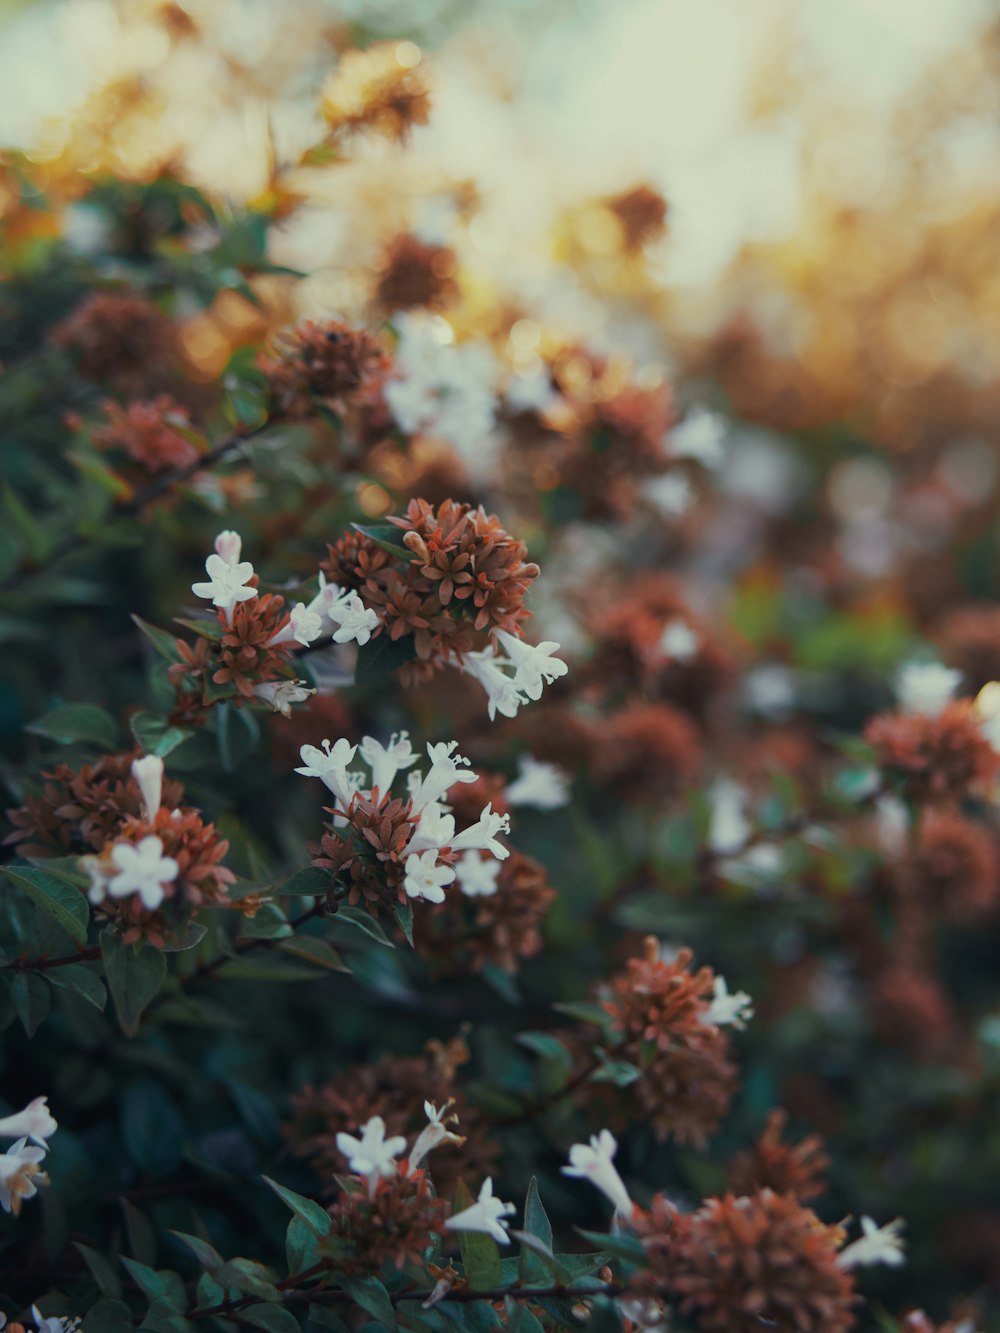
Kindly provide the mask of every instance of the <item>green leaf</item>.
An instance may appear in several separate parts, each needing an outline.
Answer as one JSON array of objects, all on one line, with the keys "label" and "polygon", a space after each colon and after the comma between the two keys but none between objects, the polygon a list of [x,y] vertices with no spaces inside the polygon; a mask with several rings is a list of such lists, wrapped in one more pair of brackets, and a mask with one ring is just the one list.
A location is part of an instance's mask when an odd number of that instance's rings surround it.
[{"label": "green leaf", "polygon": [[298,1217],[318,1236],[326,1236],[329,1232],[332,1223],[329,1214],[319,1203],[309,1199],[279,1184],[267,1176],[262,1176],[263,1180],[278,1196],[294,1214]]},{"label": "green leaf", "polygon": [[274,1333],[299,1333],[300,1325],[292,1313],[282,1306],[275,1304],[262,1304],[245,1307],[240,1313],[241,1320]]},{"label": "green leaf", "polygon": [[196,734],[193,729],[174,726],[165,719],[148,712],[138,712],[131,717],[129,724],[133,735],[146,754],[151,754],[164,758],[184,742]]},{"label": "green leaf", "polygon": [[184,1136],[184,1121],[168,1093],[156,1079],[148,1076],[133,1081],[126,1086],[122,1099],[122,1135],[127,1153],[135,1165],[158,1179],[171,1175],[180,1163]]},{"label": "green leaf", "polygon": [[152,1225],[148,1218],[128,1200],[121,1196],[119,1200],[121,1206],[130,1247],[134,1258],[148,1266],[155,1266],[157,1255],[156,1235]]},{"label": "green leaf", "polygon": [[15,975],[12,985],[12,995],[16,1012],[22,1023],[29,1038],[33,1036],[50,1011],[51,1005],[51,990],[43,977],[36,973],[20,972]]},{"label": "green leaf", "polygon": [[395,640],[389,638],[388,634],[383,632],[358,648],[355,671],[355,682],[362,685],[378,683],[389,677],[401,666],[413,660],[416,656],[415,638],[413,634],[404,635]]},{"label": "green leaf", "polygon": [[201,1238],[176,1230],[171,1230],[170,1233],[185,1245],[194,1255],[203,1269],[210,1273],[214,1273],[223,1263],[222,1257],[214,1247]]},{"label": "green leaf", "polygon": [[396,1318],[395,1311],[386,1288],[376,1277],[353,1277],[336,1273],[336,1281],[355,1304],[368,1313],[389,1329],[396,1329]]},{"label": "green leaf", "polygon": [[177,636],[169,632],[152,625],[134,614],[130,617],[153,647],[159,656],[173,664],[181,663],[183,659],[177,647]]},{"label": "green leaf", "polygon": [[511,1230],[510,1235],[538,1257],[545,1270],[554,1278],[556,1282],[568,1285],[572,1280],[572,1275],[569,1271],[552,1252],[551,1246],[528,1232]]},{"label": "green leaf", "polygon": [[113,718],[103,709],[91,703],[61,704],[27,726],[25,730],[60,743],[93,742],[106,749],[114,749],[119,743],[119,729]]},{"label": "green leaf", "polygon": [[47,979],[51,985],[75,992],[103,1013],[107,1000],[107,992],[103,982],[94,967],[83,963],[48,969]]},{"label": "green leaf", "polygon": [[648,1260],[645,1249],[638,1236],[626,1232],[614,1233],[600,1233],[578,1228],[574,1228],[580,1236],[599,1247],[603,1251],[632,1265],[647,1266]]},{"label": "green leaf", "polygon": [[219,967],[217,974],[220,978],[236,980],[257,980],[279,982],[314,981],[318,977],[315,969],[289,960],[261,955],[244,958],[234,958]]},{"label": "green leaf", "polygon": [[[524,1209],[524,1231],[534,1237],[551,1252],[553,1243],[553,1235],[552,1228],[539,1195],[536,1179],[533,1175],[529,1183]],[[523,1284],[545,1279],[547,1270],[538,1257],[530,1248],[522,1246],[519,1257],[519,1277]]]},{"label": "green leaf", "polygon": [[184,1282],[178,1273],[168,1270],[156,1270],[138,1261],[122,1255],[120,1260],[130,1275],[150,1301],[157,1302],[173,1312],[182,1314],[187,1308],[187,1294]]},{"label": "green leaf", "polygon": [[395,558],[411,562],[417,557],[403,542],[404,530],[391,523],[368,525],[350,524],[355,530],[368,538],[378,547]]},{"label": "green leaf", "polygon": [[275,890],[276,896],[325,896],[333,884],[333,877],[330,871],[318,867],[308,866],[296,872]]},{"label": "green leaf", "polygon": [[122,1284],[111,1260],[92,1248],[78,1241],[73,1241],[74,1245],[83,1258],[102,1295],[117,1300],[122,1294]]},{"label": "green leaf", "polygon": [[232,704],[222,703],[214,710],[215,727],[221,766],[226,773],[233,773],[241,761],[245,759],[254,751],[260,738],[260,726],[255,716],[247,710],[237,709]]},{"label": "green leaf", "polygon": [[87,899],[81,891],[36,867],[5,867],[3,872],[12,883],[29,897],[41,911],[52,917],[71,937],[77,944],[82,945],[86,943],[90,913]]},{"label": "green leaf", "polygon": [[256,1261],[244,1258],[237,1258],[223,1265],[215,1275],[215,1280],[225,1289],[235,1288],[247,1294],[256,1296],[265,1301],[281,1301],[281,1294],[276,1285],[276,1275],[272,1269]]},{"label": "green leaf", "polygon": [[537,1053],[541,1057],[540,1082],[542,1091],[547,1094],[554,1094],[567,1085],[573,1069],[573,1057],[560,1040],[551,1033],[534,1031],[519,1033],[516,1039],[518,1043]]},{"label": "green leaf", "polygon": [[344,962],[339,953],[325,940],[317,936],[305,935],[293,935],[280,941],[277,947],[280,951],[302,959],[327,970],[351,974],[351,970]]},{"label": "green leaf", "polygon": [[83,1333],[133,1333],[134,1328],[131,1311],[127,1305],[118,1300],[105,1299],[97,1302],[83,1318]]},{"label": "green leaf", "polygon": [[410,946],[413,947],[414,942],[413,935],[413,912],[411,903],[408,899],[405,903],[394,902],[391,909],[395,919]]},{"label": "green leaf", "polygon": [[138,1030],[143,1012],[159,991],[166,976],[166,959],[161,952],[145,944],[137,948],[124,944],[120,936],[107,929],[101,934],[101,949],[108,985],[115,1002],[122,1028],[127,1035],[134,1036]]},{"label": "green leaf", "polygon": [[376,919],[361,908],[345,905],[339,907],[335,914],[330,918],[333,923],[350,925],[380,944],[391,949],[396,947],[388,937]]}]

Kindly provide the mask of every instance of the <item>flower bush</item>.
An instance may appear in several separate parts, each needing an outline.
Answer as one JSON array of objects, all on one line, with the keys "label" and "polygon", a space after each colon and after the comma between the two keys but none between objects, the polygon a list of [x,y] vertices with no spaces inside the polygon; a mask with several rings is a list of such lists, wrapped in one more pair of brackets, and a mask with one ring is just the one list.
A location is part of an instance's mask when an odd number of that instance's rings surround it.
[{"label": "flower bush", "polygon": [[[937,599],[902,559],[876,589],[861,579],[828,510],[829,486],[876,448],[821,395],[801,420],[773,381],[755,382],[750,334],[716,333],[697,353],[671,348],[654,304],[622,314],[658,352],[647,364],[561,328],[543,300],[490,288],[470,257],[475,190],[453,189],[446,228],[394,208],[353,273],[355,308],[318,309],[311,277],[274,257],[330,181],[362,216],[366,165],[409,162],[411,132],[433,116],[434,77],[412,41],[340,50],[299,151],[272,159],[267,190],[240,205],[192,182],[179,159],[147,172],[0,154],[0,394],[6,483],[0,553],[7,825],[0,905],[0,1020],[3,1026],[0,1301],[8,1330],[184,1333],[201,1327],[430,1333],[557,1330],[823,1333],[997,1329],[997,1167],[1000,695],[995,576],[983,566],[983,531],[954,522],[938,545],[957,572]],[[610,238],[601,282],[571,245],[551,263],[617,311],[625,291],[656,292],[655,248],[670,244],[668,200],[641,181],[579,206]],[[945,486],[916,445],[907,465],[886,455],[906,550],[920,547],[918,490]],[[779,481],[763,498],[733,481],[754,448]],[[196,39],[166,5],[152,19],[176,42]],[[75,241],[81,208],[100,224],[97,248]]]}]

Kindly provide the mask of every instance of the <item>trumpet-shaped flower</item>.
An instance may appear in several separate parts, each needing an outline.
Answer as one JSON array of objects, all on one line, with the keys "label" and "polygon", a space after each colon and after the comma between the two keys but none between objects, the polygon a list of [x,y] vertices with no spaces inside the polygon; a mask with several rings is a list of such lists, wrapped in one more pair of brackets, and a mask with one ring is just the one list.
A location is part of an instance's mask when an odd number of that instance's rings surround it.
[{"label": "trumpet-shaped flower", "polygon": [[276,712],[287,718],[291,716],[292,704],[304,701],[316,692],[315,688],[308,687],[304,681],[283,680],[261,683],[253,687],[253,695],[269,705]]},{"label": "trumpet-shaped flower", "polygon": [[428,743],[427,752],[431,762],[431,769],[414,785],[411,795],[413,813],[419,813],[432,802],[437,802],[453,784],[477,781],[477,776],[469,767],[469,760],[455,753],[458,741]]},{"label": "trumpet-shaped flower", "polygon": [[740,1030],[744,1029],[748,1020],[753,1017],[753,1009],[751,997],[745,992],[741,991],[730,994],[724,977],[717,975],[713,983],[713,996],[708,1009],[700,1013],[700,1020],[706,1024],[716,1026],[732,1026]]},{"label": "trumpet-shaped flower", "polygon": [[343,643],[354,641],[362,646],[369,641],[374,630],[378,628],[379,622],[377,614],[365,606],[357,593],[352,590],[337,597],[330,605],[327,611],[328,618],[338,626],[332,635],[334,642]]},{"label": "trumpet-shaped flower", "polygon": [[899,1217],[879,1228],[871,1217],[861,1217],[862,1236],[839,1252],[837,1263],[846,1270],[861,1265],[884,1263],[889,1266],[900,1266],[905,1262],[904,1245],[901,1233],[905,1223]]},{"label": "trumpet-shaped flower", "polygon": [[516,1210],[514,1203],[501,1201],[493,1195],[493,1183],[491,1178],[487,1178],[482,1187],[477,1201],[469,1207],[449,1218],[445,1224],[447,1229],[455,1231],[468,1231],[490,1235],[499,1244],[506,1245],[510,1243],[507,1231],[509,1225],[504,1219],[514,1214]]},{"label": "trumpet-shaped flower", "polygon": [[38,1169],[46,1154],[46,1149],[37,1146],[27,1147],[27,1137],[22,1137],[9,1147],[5,1153],[0,1155],[0,1206],[6,1212],[18,1217],[24,1200],[35,1196],[39,1185],[47,1184],[47,1175]]},{"label": "trumpet-shaped flower", "polygon": [[537,760],[529,755],[522,755],[519,760],[519,775],[504,791],[505,800],[509,805],[530,807],[540,810],[551,810],[567,805],[569,798],[569,776],[554,764]]},{"label": "trumpet-shaped flower", "polygon": [[510,829],[510,818],[508,814],[498,814],[492,811],[492,801],[484,807],[478,821],[457,835],[451,842],[452,849],[456,851],[477,850],[488,851],[501,861],[509,856],[509,850],[498,841],[496,835],[501,832],[508,833]]},{"label": "trumpet-shaped flower", "polygon": [[429,1121],[417,1138],[409,1158],[408,1174],[413,1174],[427,1155],[444,1142],[461,1146],[465,1141],[464,1137],[456,1134],[447,1128],[448,1122],[458,1124],[458,1117],[455,1113],[447,1114],[454,1102],[448,1101],[440,1108],[436,1108],[432,1102],[424,1101],[424,1109]]},{"label": "trumpet-shaped flower", "polygon": [[634,1206],[626,1188],[613,1162],[617,1149],[617,1141],[607,1128],[591,1137],[589,1144],[575,1144],[570,1148],[569,1165],[561,1168],[563,1175],[587,1179],[608,1198],[618,1212],[629,1218]]},{"label": "trumpet-shaped flower", "polygon": [[455,869],[448,865],[437,865],[438,849],[431,848],[421,852],[413,852],[407,856],[405,867],[404,889],[408,897],[436,903],[444,902],[444,887],[453,882],[456,876]]},{"label": "trumpet-shaped flower", "polygon": [[309,745],[304,745],[299,749],[303,764],[294,771],[305,776],[319,778],[336,797],[345,810],[349,804],[354,790],[348,776],[347,766],[353,759],[358,747],[340,738],[334,745],[328,740],[322,741],[322,749]]},{"label": "trumpet-shaped flower", "polygon": [[196,596],[210,600],[218,608],[224,610],[230,623],[232,610],[237,604],[258,597],[257,588],[247,586],[254,575],[253,564],[247,561],[231,563],[218,554],[213,553],[206,559],[205,568],[210,581],[194,583],[191,590]]},{"label": "trumpet-shaped flower", "polygon": [[132,762],[131,772],[139,787],[141,796],[143,814],[147,822],[151,822],[162,805],[162,788],[164,765],[162,758],[154,755],[147,755]]},{"label": "trumpet-shaped flower", "polygon": [[547,641],[533,646],[506,631],[497,630],[497,637],[515,668],[514,684],[531,700],[540,699],[544,684],[550,684],[569,671],[566,663],[551,654],[560,647],[557,642]]},{"label": "trumpet-shaped flower", "polygon": [[491,721],[495,719],[497,713],[509,718],[514,717],[525,700],[513,677],[502,670],[505,665],[511,665],[507,658],[496,654],[491,648],[486,649],[465,654],[461,659],[461,667],[468,674],[474,676],[486,692],[488,700],[488,714]]},{"label": "trumpet-shaped flower", "polygon": [[296,642],[306,647],[322,635],[323,619],[318,613],[300,602],[291,608],[289,623],[268,641],[268,646],[274,646],[288,642]]},{"label": "trumpet-shaped flower", "polygon": [[34,1098],[22,1111],[0,1119],[0,1137],[25,1138],[42,1148],[47,1150],[47,1139],[55,1133],[58,1126],[47,1105],[47,1095]]},{"label": "trumpet-shaped flower", "polygon": [[377,789],[382,797],[389,792],[398,772],[412,766],[417,761],[418,755],[413,751],[407,731],[391,734],[388,744],[384,746],[377,740],[369,736],[363,737],[360,746],[360,753],[372,771],[372,787]]},{"label": "trumpet-shaped flower", "polygon": [[107,890],[111,897],[120,898],[136,893],[146,908],[152,910],[160,906],[164,898],[164,885],[173,882],[179,874],[179,863],[172,857],[163,856],[163,841],[156,835],[145,836],[137,845],[122,842],[115,845],[111,852],[111,859],[115,872],[108,881]]},{"label": "trumpet-shaped flower", "polygon": [[37,1333],[75,1333],[82,1325],[80,1317],[52,1316],[44,1317],[36,1305],[32,1305],[32,1313],[36,1325]]},{"label": "trumpet-shaped flower", "polygon": [[396,1171],[395,1159],[405,1150],[406,1140],[401,1136],[393,1136],[387,1139],[385,1135],[385,1123],[382,1117],[375,1115],[361,1127],[361,1138],[356,1137],[344,1132],[339,1132],[336,1137],[337,1148],[348,1160],[352,1171],[367,1178],[371,1195],[379,1178],[393,1175]]},{"label": "trumpet-shaped flower", "polygon": [[477,850],[468,850],[462,856],[456,866],[459,887],[463,895],[470,897],[484,897],[496,895],[498,889],[497,882],[501,866],[495,858],[483,859]]}]

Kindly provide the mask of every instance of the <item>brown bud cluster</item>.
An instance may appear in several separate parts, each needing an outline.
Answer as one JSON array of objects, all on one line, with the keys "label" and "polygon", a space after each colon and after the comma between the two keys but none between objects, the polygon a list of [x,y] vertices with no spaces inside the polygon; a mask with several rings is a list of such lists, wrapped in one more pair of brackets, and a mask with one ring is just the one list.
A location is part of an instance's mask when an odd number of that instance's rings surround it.
[{"label": "brown bud cluster", "polygon": [[391,358],[374,335],[336,319],[329,319],[321,322],[304,321],[294,328],[282,331],[276,336],[268,353],[260,358],[260,367],[267,378],[275,414],[298,420],[314,416],[318,404],[346,419],[377,410],[381,402],[382,384],[391,367]]},{"label": "brown bud cluster", "polygon": [[124,454],[146,474],[151,475],[190,465],[198,459],[201,451],[191,437],[191,420],[186,408],[167,395],[160,395],[153,399],[130,401],[123,407],[110,399],[102,405],[105,421],[91,429],[90,438],[94,446],[100,450]]},{"label": "brown bud cluster", "polygon": [[422,1168],[407,1176],[401,1167],[396,1175],[379,1178],[370,1196],[364,1181],[352,1178],[343,1182],[345,1188],[328,1210],[332,1221],[330,1233],[321,1243],[321,1250],[335,1260],[338,1269],[346,1273],[367,1275],[380,1272],[387,1263],[400,1270],[407,1263],[422,1266],[423,1255],[435,1236],[443,1238],[446,1234],[445,1223],[450,1210],[446,1201],[435,1194],[430,1178]]},{"label": "brown bud cluster", "polygon": [[865,730],[865,737],[874,748],[877,764],[904,782],[907,798],[920,802],[943,802],[959,800],[989,784],[1000,771],[1000,755],[995,752],[984,735],[971,702],[966,699],[948,703],[937,717],[920,714],[881,714],[871,720]]},{"label": "brown bud cluster", "polygon": [[162,384],[176,357],[174,329],[168,317],[151,301],[132,292],[93,292],[52,332],[53,343],[73,355],[79,374],[85,379],[104,384],[124,395],[136,395]]},{"label": "brown bud cluster", "polygon": [[803,1202],[822,1195],[826,1188],[824,1173],[829,1165],[829,1159],[823,1150],[823,1141],[819,1135],[810,1135],[798,1143],[785,1143],[782,1136],[787,1124],[787,1112],[776,1107],[769,1113],[764,1131],[752,1148],[735,1156],[729,1167],[727,1181],[730,1193],[736,1196],[754,1194],[767,1188],[777,1194],[789,1194]]},{"label": "brown bud cluster", "polygon": [[406,515],[388,520],[400,530],[400,543],[409,553],[409,558],[395,557],[362,533],[351,533],[330,546],[322,569],[333,582],[358,591],[364,604],[378,614],[383,631],[393,641],[412,634],[417,663],[405,673],[411,678],[428,678],[436,669],[460,659],[463,654],[486,647],[489,633],[499,628],[515,634],[528,614],[523,598],[540,570],[527,560],[527,548],[506,531],[497,518],[478,508],[448,500],[435,507],[417,498],[409,503]]},{"label": "brown bud cluster", "polygon": [[[329,813],[345,816],[347,827],[336,827],[322,836],[319,846],[313,848],[313,865],[330,871],[345,889],[348,903],[353,906],[359,904],[375,915],[408,902],[404,887],[407,847],[419,822],[412,817],[411,801],[376,793],[377,800],[359,793],[355,793],[346,811],[329,808]],[[439,855],[439,863],[448,863],[452,854],[446,850]]]},{"label": "brown bud cluster", "polygon": [[423,308],[438,310],[454,303],[460,294],[456,279],[457,257],[450,247],[427,243],[410,233],[400,233],[388,244],[381,258],[375,296],[379,305],[389,311]]}]

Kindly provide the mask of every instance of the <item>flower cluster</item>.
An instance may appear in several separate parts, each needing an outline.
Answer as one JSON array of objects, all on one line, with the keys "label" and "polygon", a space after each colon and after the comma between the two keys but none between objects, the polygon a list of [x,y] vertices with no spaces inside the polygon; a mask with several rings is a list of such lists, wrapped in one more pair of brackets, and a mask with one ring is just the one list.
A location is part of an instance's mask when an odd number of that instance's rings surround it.
[{"label": "flower cluster", "polygon": [[373,610],[384,633],[393,641],[411,637],[416,663],[407,666],[410,678],[425,678],[443,666],[457,665],[480,682],[487,694],[490,715],[513,716],[525,701],[540,699],[544,685],[567,673],[566,664],[552,655],[560,645],[550,641],[533,647],[520,638],[520,623],[528,616],[524,596],[540,569],[526,560],[526,547],[506,532],[497,519],[480,508],[448,501],[436,507],[414,499],[404,516],[389,520],[400,530],[401,554],[396,556],[363,532],[346,536],[330,546],[322,570],[340,585],[358,591],[365,606]]},{"label": "flower cluster", "polygon": [[[79,863],[90,879],[89,899],[104,915],[118,922],[127,943],[142,939],[158,945],[181,940],[193,915],[205,906],[241,907],[227,896],[227,886],[236,879],[232,871],[221,864],[230,846],[212,824],[205,824],[199,811],[188,807],[171,808],[163,803],[163,760],[153,754],[132,762],[132,775],[142,795],[139,816],[128,815],[98,853],[82,857]],[[253,910],[253,903],[243,903],[244,910]]]},{"label": "flower cluster", "polygon": [[421,64],[421,52],[412,42],[386,42],[372,45],[363,50],[347,50],[323,87],[321,111],[334,136],[339,137],[367,130],[396,141],[404,139],[412,126],[426,124],[430,108],[429,86]]},{"label": "flower cluster", "polygon": [[267,379],[275,415],[296,420],[314,417],[319,406],[337,414],[340,418],[357,423],[358,418],[377,411],[385,378],[391,366],[391,359],[375,335],[336,319],[320,321],[305,320],[292,329],[282,331],[276,336],[268,353],[260,357],[260,367]]},{"label": "flower cluster", "polygon": [[[501,862],[511,854],[497,837],[509,830],[509,815],[496,813],[488,802],[476,821],[460,831],[444,797],[455,783],[473,783],[477,778],[467,759],[456,753],[457,741],[427,744],[430,769],[425,773],[414,770],[408,774],[407,795],[394,797],[391,790],[398,774],[413,767],[419,758],[405,732],[391,737],[386,745],[367,735],[357,747],[344,740],[302,746],[300,774],[320,779],[335,798],[331,830],[323,835],[313,864],[331,871],[352,905],[360,902],[373,913],[405,905],[410,900],[443,903],[446,888],[457,880],[460,891],[467,872],[460,873],[459,854],[484,853]],[[359,751],[371,774],[347,768]]]},{"label": "flower cluster", "polygon": [[138,465],[144,475],[151,475],[190,465],[199,458],[201,451],[196,443],[188,410],[168,395],[163,394],[148,400],[133,400],[122,406],[110,399],[103,404],[104,422],[91,427],[90,440],[98,450],[121,453]]},{"label": "flower cluster", "polygon": [[141,394],[161,384],[175,359],[175,333],[170,321],[153,302],[131,291],[99,291],[88,296],[76,310],[54,330],[52,337],[54,344],[72,355],[79,373],[84,379],[107,385],[119,393],[127,395]]},{"label": "flower cluster", "polygon": [[375,300],[387,311],[402,311],[416,308],[439,310],[453,304],[460,293],[456,277],[457,259],[453,250],[447,246],[425,241],[414,233],[404,232],[394,237],[386,247],[380,261],[379,274],[375,289]]},{"label": "flower cluster", "polygon": [[[615,1058],[631,1063],[636,1077],[624,1088],[616,1089],[610,1113],[615,1124],[634,1119],[649,1123],[660,1140],[672,1135],[679,1143],[704,1144],[727,1109],[736,1086],[736,1071],[729,1058],[729,1042],[724,1026],[740,1026],[751,1011],[747,995],[728,995],[724,981],[705,966],[691,973],[691,951],[683,948],[672,958],[662,956],[656,939],[648,938],[644,957],[630,960],[625,970],[609,980],[604,1007],[611,1019],[618,1044],[614,1048]],[[607,1113],[599,1082],[586,1085],[588,1098]]]}]

